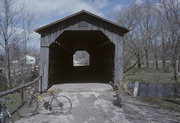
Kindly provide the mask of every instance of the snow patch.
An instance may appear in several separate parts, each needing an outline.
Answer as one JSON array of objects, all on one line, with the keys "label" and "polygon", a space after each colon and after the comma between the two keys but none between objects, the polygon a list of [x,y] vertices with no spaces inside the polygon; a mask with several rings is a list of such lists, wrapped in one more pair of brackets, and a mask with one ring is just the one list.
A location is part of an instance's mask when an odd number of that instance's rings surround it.
[{"label": "snow patch", "polygon": [[[94,104],[96,109],[100,109],[100,108],[104,110],[104,112],[109,113],[107,112],[112,112],[114,115],[113,119],[112,117],[111,120],[115,123],[119,122],[122,123],[130,123],[126,118],[124,114],[122,113],[123,111],[123,109],[115,106],[114,105],[111,101],[108,101],[103,99],[99,99],[97,100],[96,100]],[[108,122],[107,120],[106,122]]]},{"label": "snow patch", "polygon": [[104,100],[105,99],[99,99],[95,101],[94,105],[96,109],[98,109],[102,108],[106,113],[111,110],[110,108],[112,107],[109,105],[112,105],[112,102]]},{"label": "snow patch", "polygon": [[96,118],[94,117],[90,117],[87,122],[86,120],[84,123],[95,122],[96,120]]},{"label": "snow patch", "polygon": [[90,98],[91,96],[95,96],[97,99],[100,95],[100,93],[98,92],[80,92],[79,94],[85,98]]},{"label": "snow patch", "polygon": [[120,110],[116,110],[112,112],[115,114],[113,118],[110,119],[115,123],[120,122],[118,121],[122,121],[119,123],[130,123],[126,118],[123,113],[120,112]]}]

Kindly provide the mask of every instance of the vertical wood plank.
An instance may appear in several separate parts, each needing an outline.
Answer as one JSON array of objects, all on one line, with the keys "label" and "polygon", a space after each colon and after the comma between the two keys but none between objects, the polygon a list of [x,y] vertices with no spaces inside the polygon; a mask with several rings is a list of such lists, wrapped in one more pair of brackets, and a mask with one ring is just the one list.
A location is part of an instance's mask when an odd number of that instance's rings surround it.
[{"label": "vertical wood plank", "polygon": [[48,81],[49,67],[49,47],[41,47],[40,56],[41,54],[40,59],[40,65],[41,63],[40,68],[40,74],[42,77],[42,83],[40,83],[40,88],[39,86],[40,91],[46,91],[44,90],[48,89]]},{"label": "vertical wood plank", "polygon": [[123,80],[123,47],[122,38],[118,35],[117,34],[114,38],[115,41],[113,42],[116,42],[115,47],[114,66],[114,85],[119,85],[119,82]]},{"label": "vertical wood plank", "polygon": [[24,102],[24,90],[23,87],[20,91],[21,101],[22,106]]}]

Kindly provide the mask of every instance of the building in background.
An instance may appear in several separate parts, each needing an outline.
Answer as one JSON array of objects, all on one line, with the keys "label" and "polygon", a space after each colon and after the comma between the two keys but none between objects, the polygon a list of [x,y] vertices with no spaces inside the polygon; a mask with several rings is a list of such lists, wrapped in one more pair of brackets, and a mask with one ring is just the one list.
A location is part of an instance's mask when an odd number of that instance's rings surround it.
[{"label": "building in background", "polygon": [[36,63],[36,57],[33,55],[27,54],[26,57],[26,64],[33,65]]}]

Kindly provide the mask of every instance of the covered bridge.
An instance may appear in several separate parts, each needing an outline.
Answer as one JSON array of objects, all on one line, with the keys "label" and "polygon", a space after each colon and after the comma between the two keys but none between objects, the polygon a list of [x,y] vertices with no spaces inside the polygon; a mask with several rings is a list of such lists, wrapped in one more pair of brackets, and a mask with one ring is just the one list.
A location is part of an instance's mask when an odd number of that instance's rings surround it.
[{"label": "covered bridge", "polygon": [[[47,25],[36,29],[36,32],[41,35],[40,52],[40,74],[42,77],[42,82],[40,82],[40,90],[43,91],[47,89],[54,84],[64,83],[71,82],[98,82],[109,83],[107,82],[112,81],[116,84],[123,79],[123,38],[124,34],[128,32],[128,29],[108,20],[86,11],[83,10],[79,12]],[[85,66],[73,66],[73,55],[78,51],[86,51],[89,55],[89,65]]]}]

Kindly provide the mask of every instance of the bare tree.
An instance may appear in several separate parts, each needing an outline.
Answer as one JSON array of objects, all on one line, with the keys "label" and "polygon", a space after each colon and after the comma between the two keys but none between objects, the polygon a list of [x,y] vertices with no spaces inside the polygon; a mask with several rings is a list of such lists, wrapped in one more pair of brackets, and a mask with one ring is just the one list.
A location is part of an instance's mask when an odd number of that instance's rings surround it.
[{"label": "bare tree", "polygon": [[164,15],[164,11],[163,11],[160,9],[157,11],[159,16],[158,15],[159,25],[158,23],[159,27],[158,38],[160,38],[161,42],[161,47],[162,51],[161,53],[162,63],[162,67],[163,71],[166,71],[166,62],[168,55],[168,53],[170,49],[171,43],[170,38],[170,34],[168,30],[169,26],[168,28],[168,23]]},{"label": "bare tree", "polygon": [[168,28],[167,30],[169,31],[171,44],[171,48],[172,48],[171,50],[172,62],[174,74],[173,79],[174,79],[174,83],[177,84],[177,66],[176,62],[178,58],[178,48],[180,45],[180,34],[179,36],[180,30],[180,4],[179,0],[160,0],[162,6],[164,10],[166,21],[167,19],[168,24]]},{"label": "bare tree", "polygon": [[124,25],[130,29],[131,31],[126,35],[124,39],[125,47],[125,52],[127,52],[127,54],[125,58],[130,60],[131,59],[134,57],[136,57],[136,60],[133,65],[128,68],[131,68],[137,64],[138,64],[138,68],[141,68],[141,60],[143,55],[142,54],[142,50],[143,41],[141,36],[142,30],[141,30],[139,25],[140,25],[142,17],[142,7],[139,5],[134,5],[132,6],[131,6],[120,13],[118,21],[120,24]]},{"label": "bare tree", "polygon": [[[140,26],[142,31],[141,36],[143,40],[143,46],[145,55],[146,67],[147,68],[149,68],[149,54],[151,51],[151,50],[153,51],[155,60],[157,61],[157,49],[156,45],[157,47],[157,42],[156,37],[158,29],[156,13],[154,7],[153,8],[154,4],[153,2],[145,1],[142,5],[141,3],[143,13],[142,14],[143,19],[141,21]],[[157,64],[157,63],[156,61],[156,66]]]},{"label": "bare tree", "polygon": [[1,37],[1,42],[0,44],[1,46],[4,50],[5,57],[4,60],[5,70],[7,81],[7,85],[9,88],[10,84],[10,67],[9,46],[10,40],[14,40],[11,38],[13,38],[12,36],[14,32],[15,28],[13,21],[15,18],[14,14],[16,13],[11,11],[12,6],[12,2],[14,1],[6,0],[1,0],[1,19],[0,23],[1,31],[0,29],[1,33],[0,31]]},{"label": "bare tree", "polygon": [[[164,53],[165,51],[165,45],[164,42],[165,40],[163,36],[164,35],[163,31],[164,33],[163,27],[164,27],[162,23],[161,13],[157,7],[157,5],[155,4],[148,4],[148,5],[150,9],[150,13],[147,14],[150,14],[150,20],[151,20],[149,25],[150,27],[149,37],[150,37],[148,41],[150,42],[150,48],[152,51],[153,57],[154,55],[155,67],[157,71],[159,68],[159,62],[158,62],[160,59],[160,54],[161,56],[163,54],[163,56],[164,56],[163,58],[165,59]],[[162,54],[159,53],[161,52],[160,48],[163,47],[163,52]],[[163,46],[160,45],[164,44]],[[162,40],[164,41],[161,41]]]},{"label": "bare tree", "polygon": [[[28,40],[29,30],[27,30],[27,26],[29,29],[30,23],[30,21],[27,21],[26,17],[24,17],[24,4],[20,5],[16,4],[16,1],[14,0],[0,0],[0,44],[2,53],[0,54],[4,54],[5,57],[2,60],[4,64],[5,70],[5,75],[7,79],[7,86],[9,87],[12,85],[11,80],[11,57],[10,50],[14,50],[12,49],[10,49],[13,43],[19,44],[17,43],[20,42],[25,42]],[[27,47],[25,46],[24,46],[25,48]]]}]

